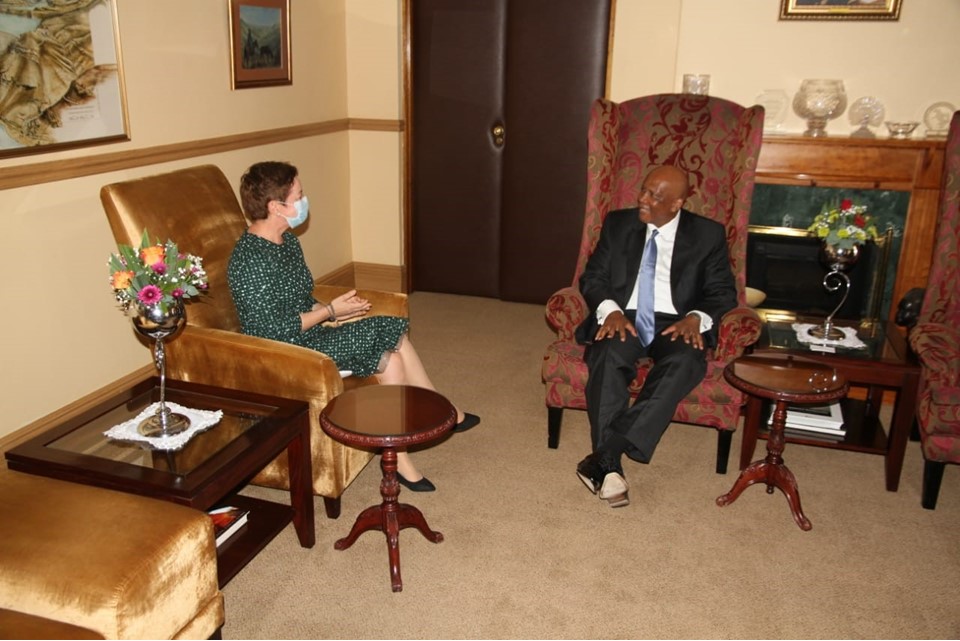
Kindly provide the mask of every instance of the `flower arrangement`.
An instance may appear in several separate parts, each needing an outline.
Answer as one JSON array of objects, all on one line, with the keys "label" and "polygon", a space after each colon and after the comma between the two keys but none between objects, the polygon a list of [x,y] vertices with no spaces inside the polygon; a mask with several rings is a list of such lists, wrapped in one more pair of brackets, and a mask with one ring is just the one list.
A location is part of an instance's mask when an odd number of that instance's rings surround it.
[{"label": "flower arrangement", "polygon": [[839,204],[825,205],[820,213],[814,219],[808,230],[827,244],[836,246],[842,249],[848,249],[879,237],[876,226],[871,223],[871,216],[866,213],[867,209],[866,205],[854,205],[850,199],[843,199]]},{"label": "flower arrangement", "polygon": [[158,242],[150,243],[148,232],[144,230],[139,250],[127,245],[118,245],[119,252],[111,255],[108,261],[110,272],[110,284],[122,309],[126,312],[132,303],[147,306],[159,305],[162,312],[166,313],[174,302],[193,297],[205,292],[208,286],[207,277],[202,265],[202,259],[192,254],[181,253],[174,241],[168,240],[163,244]]}]

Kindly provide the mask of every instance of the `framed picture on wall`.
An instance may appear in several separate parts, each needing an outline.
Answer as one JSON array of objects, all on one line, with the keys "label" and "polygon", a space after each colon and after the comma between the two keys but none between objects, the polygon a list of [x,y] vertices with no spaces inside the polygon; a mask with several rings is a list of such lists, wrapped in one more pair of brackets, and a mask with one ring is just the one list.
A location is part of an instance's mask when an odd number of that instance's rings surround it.
[{"label": "framed picture on wall", "polygon": [[901,0],[781,0],[780,20],[899,20]]},{"label": "framed picture on wall", "polygon": [[289,0],[229,0],[229,8],[231,43],[231,69],[232,85],[234,89],[292,84]]},{"label": "framed picture on wall", "polygon": [[98,0],[85,3],[6,3],[0,14],[0,69],[4,78],[0,85],[0,158],[16,156],[129,140],[128,125],[115,0]]}]

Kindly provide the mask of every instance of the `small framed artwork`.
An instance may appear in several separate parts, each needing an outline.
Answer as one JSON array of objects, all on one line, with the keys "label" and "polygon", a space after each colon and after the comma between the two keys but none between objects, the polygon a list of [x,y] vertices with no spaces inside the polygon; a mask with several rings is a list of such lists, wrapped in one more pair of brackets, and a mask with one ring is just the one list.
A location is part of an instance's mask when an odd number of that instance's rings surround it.
[{"label": "small framed artwork", "polygon": [[289,0],[229,0],[229,8],[231,43],[231,69],[232,85],[234,89],[292,84],[290,23]]},{"label": "small framed artwork", "polygon": [[781,0],[780,20],[899,20],[901,0]]},{"label": "small framed artwork", "polygon": [[0,12],[0,96],[0,158],[17,156],[129,140],[127,115],[116,7],[116,0],[99,0],[95,2],[48,3],[33,8],[20,3],[0,2],[19,6]]}]

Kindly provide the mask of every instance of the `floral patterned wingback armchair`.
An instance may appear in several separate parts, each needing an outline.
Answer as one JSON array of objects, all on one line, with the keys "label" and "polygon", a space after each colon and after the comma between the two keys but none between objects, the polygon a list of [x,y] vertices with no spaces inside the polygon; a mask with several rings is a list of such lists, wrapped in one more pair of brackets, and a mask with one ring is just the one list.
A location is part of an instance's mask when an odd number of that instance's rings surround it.
[{"label": "floral patterned wingback armchair", "polygon": [[[546,318],[558,337],[546,349],[542,369],[548,412],[548,447],[558,448],[563,408],[587,409],[584,391],[587,375],[582,346],[575,343],[574,332],[589,311],[578,290],[578,280],[597,241],[604,218],[609,211],[635,206],[645,174],[655,165],[673,164],[687,171],[692,189],[684,208],[726,225],[732,271],[735,277],[740,306],[728,313],[719,324],[717,347],[709,354],[706,378],[678,406],[673,420],[719,428],[716,472],[725,474],[732,435],[737,426],[745,397],[722,378],[723,368],[759,338],[761,324],[758,315],[745,305],[747,231],[757,162],[762,139],[763,107],[746,108],[721,98],[684,94],[660,94],[618,103],[601,98],[592,107],[588,133],[587,202],[580,250],[572,285],[555,293],[547,303]],[[630,388],[635,399],[650,368],[649,358],[638,362],[637,376]]]},{"label": "floral patterned wingback armchair", "polygon": [[935,245],[929,278],[917,324],[910,330],[909,341],[921,364],[917,418],[923,455],[925,460],[922,501],[923,508],[935,509],[945,463],[960,463],[960,111],[953,114],[945,149],[943,183]]}]

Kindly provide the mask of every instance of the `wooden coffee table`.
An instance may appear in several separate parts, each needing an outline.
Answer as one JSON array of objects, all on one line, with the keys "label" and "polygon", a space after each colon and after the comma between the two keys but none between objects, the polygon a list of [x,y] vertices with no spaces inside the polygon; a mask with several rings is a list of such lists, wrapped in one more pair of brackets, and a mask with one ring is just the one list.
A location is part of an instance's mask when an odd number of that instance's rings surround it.
[{"label": "wooden coffee table", "polygon": [[812,524],[803,513],[795,477],[783,462],[782,454],[785,446],[784,434],[788,404],[819,404],[832,402],[846,395],[850,386],[835,369],[816,361],[787,354],[744,355],[731,363],[724,369],[724,377],[730,384],[749,395],[748,402],[747,420],[759,420],[761,398],[775,401],[772,425],[767,440],[767,457],[745,467],[729,492],[717,498],[716,503],[721,506],[730,505],[749,485],[763,481],[767,486],[767,493],[772,494],[777,487],[786,495],[795,523],[803,530],[811,530]]},{"label": "wooden coffee table", "polygon": [[[843,440],[834,442],[788,434],[786,442],[880,455],[884,458],[886,490],[897,492],[907,444],[915,415],[919,382],[920,368],[898,327],[892,321],[835,321],[833,325],[856,328],[858,337],[867,345],[863,349],[823,346],[799,342],[791,325],[796,322],[820,324],[823,319],[798,317],[765,312],[763,329],[760,339],[753,348],[753,353],[769,353],[790,354],[814,359],[836,369],[853,387],[865,392],[864,399],[847,397],[841,400],[846,434]],[[745,423],[741,447],[740,470],[751,461],[758,437],[767,438],[758,421]],[[882,425],[879,415],[885,392],[896,395],[892,416],[889,426]]]},{"label": "wooden coffee table", "polygon": [[373,385],[350,390],[333,399],[320,413],[320,422],[324,431],[336,440],[350,446],[382,450],[381,460],[382,478],[380,486],[381,503],[367,508],[361,512],[347,536],[335,542],[335,550],[348,549],[361,534],[369,530],[380,530],[386,535],[392,591],[402,591],[399,552],[399,530],[415,526],[425,538],[437,544],[443,540],[442,534],[429,528],[420,510],[411,505],[398,502],[399,486],[397,479],[397,450],[438,439],[450,430],[456,421],[456,411],[446,398],[433,391],[417,387],[398,385]]},{"label": "wooden coffee table", "polygon": [[[309,405],[305,402],[168,380],[165,400],[195,409],[224,411],[218,424],[192,438],[181,450],[169,452],[149,450],[137,443],[107,439],[103,432],[134,417],[159,397],[158,378],[152,378],[118,393],[82,413],[62,419],[56,426],[5,453],[9,469],[162,499],[206,511],[215,506],[227,504],[249,509],[248,523],[218,548],[218,576],[221,588],[292,520],[301,546],[309,548],[315,543],[312,473],[309,443]],[[286,449],[290,464],[291,506],[236,494],[265,466]]]}]

